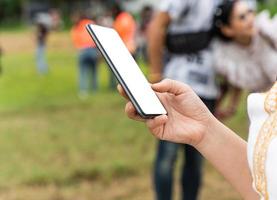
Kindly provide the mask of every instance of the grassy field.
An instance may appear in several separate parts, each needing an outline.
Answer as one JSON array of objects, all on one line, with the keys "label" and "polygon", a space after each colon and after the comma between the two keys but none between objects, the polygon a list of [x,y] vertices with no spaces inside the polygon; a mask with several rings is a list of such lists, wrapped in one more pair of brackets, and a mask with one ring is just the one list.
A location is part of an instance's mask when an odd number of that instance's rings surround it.
[{"label": "grassy field", "polygon": [[[126,199],[153,199],[151,176],[152,165],[155,154],[156,140],[148,132],[144,125],[127,119],[123,112],[124,106],[124,100],[116,93],[108,90],[107,81],[108,73],[105,64],[100,65],[101,90],[84,101],[79,100],[77,96],[77,78],[76,53],[72,46],[67,32],[53,34],[50,38],[48,56],[50,72],[47,76],[39,76],[35,70],[33,37],[31,31],[11,32],[2,32],[0,36],[0,43],[4,50],[3,62],[4,72],[0,78],[0,199],[11,200],[21,199],[26,200],[48,199],[61,200],[72,200],[95,199],[100,200],[113,199],[117,200]],[[201,199],[220,200],[218,199],[235,200],[241,199],[231,186],[206,162],[204,184],[201,193]],[[245,138],[247,131],[247,119],[245,114],[245,100],[244,100],[237,115],[226,123]],[[178,198],[178,180],[176,180],[175,194]],[[176,167],[180,167],[180,161]]]}]

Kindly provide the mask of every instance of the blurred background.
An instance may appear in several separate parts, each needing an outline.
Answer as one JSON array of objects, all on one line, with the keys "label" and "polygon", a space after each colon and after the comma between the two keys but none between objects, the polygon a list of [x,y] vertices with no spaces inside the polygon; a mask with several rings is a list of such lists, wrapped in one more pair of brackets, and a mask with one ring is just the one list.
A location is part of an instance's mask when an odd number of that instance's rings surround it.
[{"label": "blurred background", "polygon": [[[148,132],[144,125],[130,120],[124,115],[124,101],[117,93],[111,83],[110,71],[100,56],[97,66],[98,86],[96,90],[84,94],[79,88],[78,53],[72,41],[71,29],[74,23],[73,15],[78,12],[85,14],[99,24],[106,24],[111,22],[110,10],[114,0],[0,0],[0,42],[1,54],[0,63],[1,67],[0,84],[0,199],[12,200],[17,199],[44,199],[67,200],[96,199],[100,200],[109,199],[153,199],[152,178],[152,168],[155,151],[156,141]],[[137,24],[136,40],[138,48],[134,55],[147,76],[148,72],[147,57],[144,50],[143,27],[148,23],[151,12],[159,4],[159,0],[123,0],[119,3],[133,16]],[[201,192],[201,199],[240,199],[239,195],[231,187],[209,164],[205,163],[204,183]],[[248,130],[248,122],[246,114],[246,100],[244,95],[237,114],[225,123],[246,139]],[[260,0],[257,6],[259,10],[268,9],[273,14],[277,12],[277,0]],[[37,47],[40,42],[47,42],[47,50],[45,54],[45,68],[41,70],[39,66]],[[47,28],[45,33],[38,24],[44,24]],[[175,184],[176,197],[178,198],[179,186]],[[145,18],[145,9],[150,12]],[[44,41],[43,35],[47,35],[47,41]],[[182,163],[177,162],[177,168]],[[176,170],[177,176],[180,170]]]}]

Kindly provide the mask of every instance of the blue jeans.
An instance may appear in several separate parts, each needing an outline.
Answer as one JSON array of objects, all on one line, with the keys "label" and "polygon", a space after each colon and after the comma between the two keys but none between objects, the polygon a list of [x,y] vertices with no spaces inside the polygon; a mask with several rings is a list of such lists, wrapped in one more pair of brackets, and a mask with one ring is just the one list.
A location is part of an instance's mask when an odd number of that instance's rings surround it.
[{"label": "blue jeans", "polygon": [[95,48],[88,48],[80,50],[79,55],[79,86],[80,92],[88,92],[89,90],[90,89],[94,91],[96,91],[98,88],[98,81],[97,68],[98,60],[97,49]]},{"label": "blue jeans", "polygon": [[[180,147],[184,151],[184,155],[185,161],[183,164],[182,169],[181,186],[182,190],[182,199],[187,200],[196,200],[198,196],[198,192],[200,188],[202,179],[202,169],[203,159],[200,153],[190,145],[186,145],[173,143],[165,141],[159,141],[157,153],[154,170],[154,183],[156,195],[156,200],[171,200],[172,198],[173,179],[175,163],[177,157],[177,153]],[[208,108],[213,112],[215,105],[215,100],[208,100],[202,99]]]},{"label": "blue jeans", "polygon": [[44,74],[48,72],[48,66],[46,61],[45,52],[45,48],[46,48],[44,44],[38,44],[36,53],[37,69],[40,74]]}]

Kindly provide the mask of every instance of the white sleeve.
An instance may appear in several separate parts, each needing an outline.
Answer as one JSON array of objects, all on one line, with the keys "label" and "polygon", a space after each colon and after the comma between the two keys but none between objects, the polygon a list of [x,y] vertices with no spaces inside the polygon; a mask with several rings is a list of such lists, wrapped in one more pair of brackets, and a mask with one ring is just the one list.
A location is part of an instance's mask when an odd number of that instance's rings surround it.
[{"label": "white sleeve", "polygon": [[274,16],[276,17],[271,18],[270,15],[271,14],[267,11],[263,11],[258,15],[256,19],[256,23],[260,32],[270,38],[277,48],[277,15]]},{"label": "white sleeve", "polygon": [[159,8],[159,11],[168,13],[172,20],[176,20],[180,18],[180,17],[187,8],[188,8],[189,0],[161,0]]}]

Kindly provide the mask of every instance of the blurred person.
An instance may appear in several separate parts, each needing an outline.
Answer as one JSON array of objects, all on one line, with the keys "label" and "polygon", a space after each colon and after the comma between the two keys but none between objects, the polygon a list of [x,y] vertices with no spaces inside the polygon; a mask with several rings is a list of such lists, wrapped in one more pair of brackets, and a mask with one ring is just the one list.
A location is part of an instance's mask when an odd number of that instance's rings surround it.
[{"label": "blurred person", "polygon": [[[111,10],[112,14],[114,20],[113,27],[116,30],[126,46],[130,53],[135,57],[136,49],[135,37],[136,31],[136,22],[132,15],[126,11],[125,12],[119,3],[115,3],[112,8]],[[116,86],[116,80],[113,75],[114,74],[110,73],[110,88],[115,90]]]},{"label": "blurred person", "polygon": [[3,50],[2,49],[0,45],[0,76],[3,72],[2,59]]},{"label": "blurred person", "polygon": [[[180,82],[167,79],[159,83],[152,85],[153,90],[155,91],[168,112],[167,115],[158,116],[153,119],[146,120],[141,118],[130,101],[126,104],[125,111],[129,118],[139,121],[145,122],[148,128],[153,135],[161,140],[192,145],[206,158],[210,161],[213,166],[223,175],[240,194],[244,200],[277,200],[277,175],[276,171],[277,167],[277,161],[276,157],[277,151],[277,80],[270,90],[264,93],[255,93],[248,96],[248,113],[250,121],[248,144],[240,137],[214,117],[200,99],[189,86]],[[121,86],[118,87],[121,94],[126,97]]]},{"label": "blurred person", "polygon": [[[212,112],[214,111],[218,90],[215,81],[215,73],[212,64],[212,52],[209,47],[211,39],[211,31],[213,14],[218,2],[215,0],[163,0],[160,4],[159,10],[154,17],[149,28],[148,34],[149,38],[150,81],[155,82],[159,81],[163,78],[168,78],[180,81],[190,85]],[[202,180],[202,170],[203,160],[201,155],[193,146],[181,144],[160,140],[158,144],[157,152],[154,171],[154,182],[156,195],[156,199],[161,200],[172,200],[173,174],[178,150],[181,148],[184,154],[184,162],[181,170],[181,193],[182,199],[189,200],[197,200]],[[164,54],[168,58],[164,65]]]},{"label": "blurred person", "polygon": [[135,36],[136,30],[136,22],[133,16],[128,12],[123,10],[119,3],[115,3],[115,4],[112,9],[112,13],[114,20],[113,28],[114,26],[114,28],[118,33],[129,51],[133,56],[136,50]]},{"label": "blurred person", "polygon": [[218,73],[225,77],[233,89],[231,100],[225,109],[219,107],[216,114],[225,118],[230,116],[236,112],[239,101],[240,90],[243,89],[253,92],[257,92],[266,91],[275,81],[277,73],[277,16],[271,19],[269,14],[266,10],[256,16],[251,6],[244,1],[232,0],[225,1],[217,8],[214,19],[214,27],[216,39],[213,43],[214,57],[214,65]]},{"label": "blurred person", "polygon": [[79,98],[87,98],[90,88],[94,93],[98,88],[98,54],[96,46],[92,41],[90,36],[86,29],[86,24],[94,24],[94,21],[90,19],[84,15],[78,13],[73,16],[74,25],[71,30],[71,36],[73,43],[75,47],[79,51],[78,55],[79,75]]},{"label": "blurred person", "polygon": [[138,46],[137,50],[138,56],[140,56],[143,60],[144,62],[148,62],[147,47],[147,33],[150,22],[153,16],[153,8],[150,6],[144,6],[141,11],[140,14],[140,22],[137,33],[137,42]]},{"label": "blurred person", "polygon": [[103,16],[100,17],[97,21],[99,25],[106,27],[113,28],[114,20],[112,16],[112,15],[111,11],[106,11]]},{"label": "blurred person", "polygon": [[51,21],[48,13],[40,13],[37,15],[36,22],[36,38],[37,44],[36,55],[37,69],[39,73],[40,74],[44,74],[48,73],[48,66],[46,58],[46,45],[49,32],[51,25]]},{"label": "blurred person", "polygon": [[61,29],[63,25],[63,20],[62,22],[60,11],[58,9],[54,8],[50,10],[49,13],[49,14],[51,18],[52,24],[51,26],[52,30],[59,30]]}]

